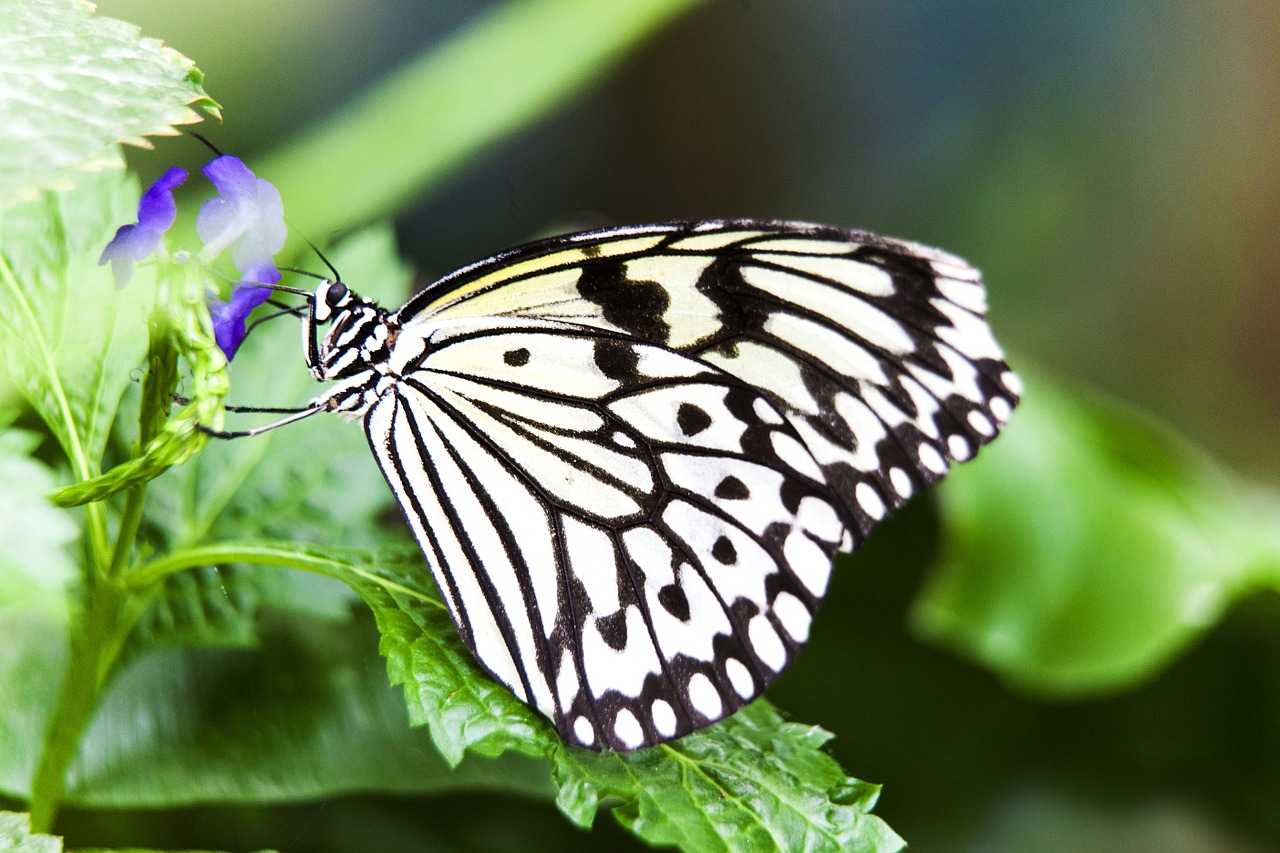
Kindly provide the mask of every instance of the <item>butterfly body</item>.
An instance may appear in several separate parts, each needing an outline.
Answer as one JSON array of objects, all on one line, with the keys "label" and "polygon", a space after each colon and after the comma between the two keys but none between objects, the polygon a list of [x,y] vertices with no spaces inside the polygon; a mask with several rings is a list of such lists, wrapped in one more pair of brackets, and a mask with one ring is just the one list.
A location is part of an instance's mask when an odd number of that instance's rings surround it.
[{"label": "butterfly body", "polygon": [[[521,247],[446,276],[391,313],[328,281],[317,290],[306,345],[313,376],[336,383],[317,405],[361,418],[374,456],[403,509],[461,635],[486,670],[553,721],[566,741],[591,748],[633,749],[675,738],[722,718],[753,699],[790,663],[806,639],[838,550],[852,550],[890,510],[992,437],[1017,401],[1017,385],[984,321],[985,298],[976,273],[953,255],[860,232],[791,223],[718,220],[588,232]],[[333,322],[322,342],[315,327]]]}]

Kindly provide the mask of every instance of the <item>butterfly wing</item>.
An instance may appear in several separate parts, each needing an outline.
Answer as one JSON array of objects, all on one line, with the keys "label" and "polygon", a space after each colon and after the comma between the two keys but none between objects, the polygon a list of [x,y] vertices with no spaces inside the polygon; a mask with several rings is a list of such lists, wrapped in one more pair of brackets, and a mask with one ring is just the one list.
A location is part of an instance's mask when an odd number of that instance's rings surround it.
[{"label": "butterfly wing", "polygon": [[849,535],[842,547],[851,551],[888,512],[994,437],[1016,403],[1021,390],[985,320],[986,300],[978,272],[957,257],[933,249],[857,231],[793,223],[749,221],[716,221],[606,230],[562,237],[523,247],[461,270],[425,289],[401,309],[396,320],[408,326],[467,318],[513,318],[588,326],[668,348],[736,376],[762,393],[790,424],[824,472]]},{"label": "butterfly wing", "polygon": [[549,717],[566,740],[595,748],[634,749],[680,736],[724,717],[755,697],[788,664],[807,636],[811,615],[826,588],[833,554],[846,535],[833,492],[794,428],[765,395],[740,379],[705,362],[619,334],[546,321],[450,319],[400,330],[393,354],[400,380],[365,414],[366,431],[376,459],[404,510],[464,641],[487,669],[521,698]]}]

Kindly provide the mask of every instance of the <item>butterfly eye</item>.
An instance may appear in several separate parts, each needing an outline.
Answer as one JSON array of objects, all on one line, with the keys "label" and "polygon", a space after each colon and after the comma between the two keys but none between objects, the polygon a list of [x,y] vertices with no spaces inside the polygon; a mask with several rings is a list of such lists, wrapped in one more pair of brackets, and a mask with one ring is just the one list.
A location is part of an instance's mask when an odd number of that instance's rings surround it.
[{"label": "butterfly eye", "polygon": [[331,308],[340,306],[347,298],[349,294],[349,290],[346,285],[341,282],[333,282],[326,291],[324,302]]}]

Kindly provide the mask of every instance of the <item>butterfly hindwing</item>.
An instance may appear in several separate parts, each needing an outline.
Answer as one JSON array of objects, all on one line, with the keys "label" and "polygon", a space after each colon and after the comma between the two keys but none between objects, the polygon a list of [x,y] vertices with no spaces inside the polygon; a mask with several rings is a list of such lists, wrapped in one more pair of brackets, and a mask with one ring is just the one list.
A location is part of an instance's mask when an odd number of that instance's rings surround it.
[{"label": "butterfly hindwing", "polygon": [[401,329],[392,356],[402,376],[365,414],[365,427],[376,458],[407,516],[462,636],[488,671],[551,719],[567,741],[597,748],[631,749],[671,739],[720,719],[755,697],[790,661],[808,635],[809,621],[826,588],[833,555],[846,533],[835,494],[791,423],[765,395],[733,375],[687,355],[613,332],[541,321],[478,318]]}]

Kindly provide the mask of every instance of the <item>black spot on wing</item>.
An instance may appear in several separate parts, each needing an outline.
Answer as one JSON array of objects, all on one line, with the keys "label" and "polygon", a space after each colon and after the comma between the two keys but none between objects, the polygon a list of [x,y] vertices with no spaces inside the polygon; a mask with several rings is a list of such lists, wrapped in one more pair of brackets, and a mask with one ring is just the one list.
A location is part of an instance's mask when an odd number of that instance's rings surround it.
[{"label": "black spot on wing", "polygon": [[596,625],[602,638],[609,647],[620,652],[627,646],[627,624],[625,618],[625,608],[612,614],[597,619]]},{"label": "black spot on wing", "polygon": [[526,348],[522,347],[505,352],[503,358],[505,363],[510,366],[523,366],[528,363],[530,356],[530,351]]},{"label": "black spot on wing", "polygon": [[578,290],[582,298],[599,307],[606,321],[634,336],[650,342],[665,343],[670,336],[670,326],[663,317],[671,304],[667,291],[657,282],[628,279],[621,263],[602,263],[585,265],[578,283]]},{"label": "black spot on wing", "polygon": [[692,436],[702,432],[708,428],[712,422],[711,418],[705,410],[691,403],[682,402],[677,411],[677,423],[685,436]]},{"label": "black spot on wing", "polygon": [[659,602],[668,613],[682,621],[688,621],[690,617],[690,606],[686,595],[682,587],[676,583],[664,587],[659,590],[657,598]]},{"label": "black spot on wing", "polygon": [[621,382],[634,381],[638,375],[638,358],[635,348],[625,341],[607,338],[600,338],[595,341],[593,349],[596,366],[608,378]]},{"label": "black spot on wing", "polygon": [[737,556],[736,549],[732,542],[725,536],[720,536],[713,545],[711,550],[711,554],[716,560],[725,565],[734,565],[737,561]]},{"label": "black spot on wing", "polygon": [[728,500],[744,500],[750,497],[750,489],[738,478],[729,474],[717,486],[714,493],[717,498]]}]

